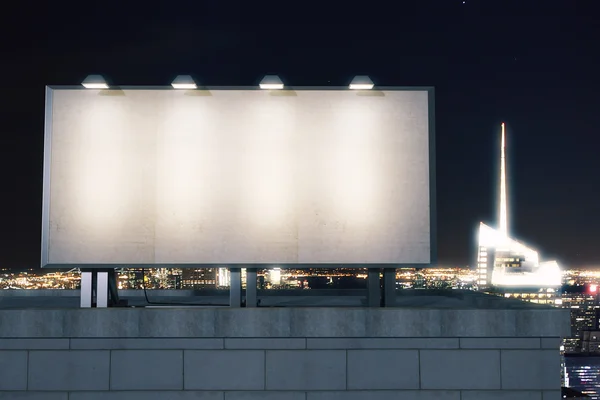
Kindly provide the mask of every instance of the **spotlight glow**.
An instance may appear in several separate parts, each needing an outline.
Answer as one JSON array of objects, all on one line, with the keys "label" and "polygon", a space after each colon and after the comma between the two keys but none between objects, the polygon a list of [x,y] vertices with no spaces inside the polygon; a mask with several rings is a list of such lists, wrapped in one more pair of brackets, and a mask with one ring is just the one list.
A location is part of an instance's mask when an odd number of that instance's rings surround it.
[{"label": "spotlight glow", "polygon": [[97,83],[96,84],[92,83],[84,83],[82,84],[85,88],[90,89],[107,89],[109,88],[107,84]]},{"label": "spotlight glow", "polygon": [[197,89],[197,86],[192,77],[188,75],[180,75],[175,78],[175,79],[171,84],[174,89],[185,89],[190,90]]},{"label": "spotlight glow", "polygon": [[265,84],[261,83],[259,85],[261,89],[270,90],[279,90],[284,88],[284,85],[282,84]]},{"label": "spotlight glow", "polygon": [[280,90],[284,88],[284,85],[280,78],[276,75],[266,75],[261,81],[259,84],[259,87],[264,90]]},{"label": "spotlight glow", "polygon": [[368,76],[364,75],[360,75],[355,77],[352,81],[349,86],[349,89],[354,90],[368,90],[373,89],[374,85],[372,81]]},{"label": "spotlight glow", "polygon": [[104,78],[100,75],[90,75],[82,82],[82,86],[83,86],[88,89],[108,89],[109,87]]},{"label": "spotlight glow", "polygon": [[372,84],[350,84],[349,88],[353,90],[369,90],[373,88],[375,86]]},{"label": "spotlight glow", "polygon": [[175,89],[196,89],[198,85],[194,84],[177,84],[173,83],[172,86]]}]

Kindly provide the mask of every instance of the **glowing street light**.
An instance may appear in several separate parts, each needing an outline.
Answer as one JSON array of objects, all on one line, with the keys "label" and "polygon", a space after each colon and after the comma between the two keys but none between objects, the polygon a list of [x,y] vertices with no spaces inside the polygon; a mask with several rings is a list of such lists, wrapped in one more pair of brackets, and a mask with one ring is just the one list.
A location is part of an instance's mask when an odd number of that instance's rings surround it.
[{"label": "glowing street light", "polygon": [[197,87],[196,83],[190,75],[178,75],[173,81],[171,84],[174,89],[196,89]]},{"label": "glowing street light", "polygon": [[358,75],[360,76],[355,76],[355,77],[352,81],[349,86],[349,89],[356,90],[368,90],[373,89],[374,85],[372,81],[368,76],[364,75]]},{"label": "glowing street light", "polygon": [[284,88],[284,85],[280,78],[276,75],[266,75],[261,81],[259,85],[261,89],[270,90],[280,90]]},{"label": "glowing street light", "polygon": [[104,78],[100,75],[90,75],[86,77],[82,83],[83,86],[88,89],[108,89],[109,87]]}]

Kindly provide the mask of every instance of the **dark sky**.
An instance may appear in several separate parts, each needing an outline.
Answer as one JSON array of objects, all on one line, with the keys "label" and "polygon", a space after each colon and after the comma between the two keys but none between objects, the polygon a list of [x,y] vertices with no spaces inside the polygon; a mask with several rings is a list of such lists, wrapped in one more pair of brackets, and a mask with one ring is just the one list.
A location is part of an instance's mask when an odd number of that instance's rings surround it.
[{"label": "dark sky", "polygon": [[600,264],[600,162],[598,130],[600,74],[600,20],[590,1],[564,0],[436,0],[348,2],[260,2],[217,0],[182,2],[135,2],[47,2],[39,3],[17,2],[0,10],[0,67],[2,71],[0,132],[0,267],[38,267],[40,247],[44,94],[45,84],[79,84],[88,73],[101,73],[118,85],[168,85],[176,74],[192,73],[207,85],[255,85],[265,73],[277,73],[290,85],[346,85],[355,74],[368,74],[378,85],[419,85],[436,86],[438,252],[441,264],[472,264],[476,226],[480,220],[495,223],[497,150],[500,121],[507,121],[508,132],[512,226],[515,235],[569,266]]}]

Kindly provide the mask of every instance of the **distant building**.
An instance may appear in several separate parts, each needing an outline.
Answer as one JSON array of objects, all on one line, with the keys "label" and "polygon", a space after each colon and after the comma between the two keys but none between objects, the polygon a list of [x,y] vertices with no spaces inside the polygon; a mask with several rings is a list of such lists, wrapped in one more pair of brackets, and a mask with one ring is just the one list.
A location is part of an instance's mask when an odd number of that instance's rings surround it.
[{"label": "distant building", "polygon": [[217,269],[217,286],[223,288],[232,286],[231,285],[231,277],[229,268],[221,267]]},{"label": "distant building", "polygon": [[477,269],[478,274],[477,283],[480,288],[488,288],[493,286],[512,287],[558,288],[562,283],[562,274],[557,262],[553,261],[540,262],[538,252],[511,237],[508,230],[508,210],[505,147],[505,126],[502,122],[500,177],[499,222],[499,228],[495,229],[483,223],[480,223],[478,236]]},{"label": "distant building", "polygon": [[485,292],[489,294],[498,295],[507,298],[517,299],[522,301],[555,306],[560,304],[561,300],[561,294],[559,289],[551,288],[529,287],[511,287],[507,288],[503,287],[494,287],[486,290]]},{"label": "distant building", "polygon": [[[600,330],[595,330],[591,331],[586,331],[582,332],[581,341],[581,347],[582,353],[591,354],[596,354],[600,356]],[[598,327],[595,328],[598,329]]]},{"label": "distant building", "polygon": [[569,388],[574,389],[586,395],[591,399],[600,399],[600,355],[593,356],[581,354],[565,354],[564,371],[565,386]]},{"label": "distant building", "polygon": [[564,287],[562,295],[562,307],[570,309],[571,313],[571,337],[564,340],[564,349],[565,353],[576,353],[584,351],[581,341],[584,336],[589,331],[596,331],[600,330],[600,295],[595,285],[588,285],[584,286],[576,286]]},{"label": "distant building", "polygon": [[217,288],[217,269],[215,268],[193,269],[195,268],[184,268],[182,271],[182,289],[192,289],[213,288]]}]

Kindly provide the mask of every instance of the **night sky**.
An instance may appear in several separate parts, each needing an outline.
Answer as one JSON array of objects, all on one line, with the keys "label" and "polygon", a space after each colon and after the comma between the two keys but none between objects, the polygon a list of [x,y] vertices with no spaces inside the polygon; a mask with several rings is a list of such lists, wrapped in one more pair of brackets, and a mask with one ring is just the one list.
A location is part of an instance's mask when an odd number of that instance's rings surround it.
[{"label": "night sky", "polygon": [[255,2],[220,0],[183,2],[170,1],[157,8],[150,2],[63,2],[45,2],[41,9],[26,1],[2,7],[0,20],[0,67],[2,71],[0,133],[0,267],[39,267],[41,219],[44,85],[78,84],[90,73],[101,73],[116,85],[168,85],[177,74],[192,74],[205,85],[256,85],[264,74],[275,73],[291,86],[347,85],[354,75],[367,73],[378,86],[436,86],[436,108],[438,260],[442,264],[473,265],[475,232],[480,220],[496,224],[497,156],[501,121],[507,122],[512,230],[515,236],[568,266],[600,265],[600,158],[598,133],[600,75],[600,19],[589,1],[563,0],[438,0],[347,2]]}]

